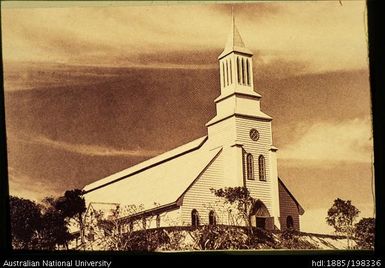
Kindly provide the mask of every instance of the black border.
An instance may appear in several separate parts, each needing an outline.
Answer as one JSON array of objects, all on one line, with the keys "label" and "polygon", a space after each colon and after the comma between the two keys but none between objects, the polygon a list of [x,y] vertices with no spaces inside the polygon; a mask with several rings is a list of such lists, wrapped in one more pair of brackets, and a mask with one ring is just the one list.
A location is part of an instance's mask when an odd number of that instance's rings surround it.
[{"label": "black border", "polygon": [[[0,213],[1,211],[0,220],[0,252],[10,252],[11,248],[10,221],[9,220],[9,198],[8,177],[7,152],[6,139],[5,118],[4,95],[4,86],[3,67],[3,63],[2,50],[0,48],[1,83],[0,106],[0,160],[1,158],[0,167]],[[1,23],[0,28],[0,43],[2,49],[2,25]],[[0,21],[2,21],[1,17],[2,13],[0,11]],[[0,8],[2,3],[0,1]]]},{"label": "black border", "polygon": [[[1,83],[0,106],[0,153],[1,157],[0,170],[1,181],[0,190],[0,262],[2,266],[5,260],[40,260],[44,259],[59,260],[106,260],[113,261],[112,267],[119,267],[119,264],[129,264],[136,265],[133,256],[150,256],[140,261],[157,261],[167,259],[172,256],[183,256],[187,257],[196,256],[217,256],[252,255],[260,261],[268,261],[270,266],[277,264],[282,264],[286,266],[303,267],[312,267],[312,261],[332,259],[376,259],[381,258],[384,262],[385,242],[384,221],[385,205],[384,195],[385,185],[384,181],[385,157],[385,127],[385,88],[384,84],[385,68],[385,57],[384,53],[385,47],[384,34],[382,30],[385,24],[384,15],[380,6],[381,1],[367,0],[368,17],[369,49],[370,78],[373,121],[374,162],[376,203],[376,236],[375,251],[288,251],[260,252],[248,251],[240,252],[236,251],[210,252],[164,253],[163,254],[134,252],[79,252],[73,251],[59,252],[13,251],[11,247],[9,213],[9,200],[7,166],[6,133],[5,128],[4,83]],[[0,52],[1,78],[3,82],[3,72],[2,49]],[[191,264],[195,261],[199,263],[204,261],[200,258],[190,258]],[[185,261],[179,264],[186,265]],[[177,260],[172,264],[178,264]]]},{"label": "black border", "polygon": [[375,244],[376,252],[385,252],[384,216],[385,210],[385,202],[384,195],[385,185],[384,181],[385,161],[385,103],[385,89],[384,76],[385,56],[384,52],[385,48],[384,33],[383,28],[385,24],[384,15],[380,6],[380,1],[367,0],[368,14],[369,48],[370,85],[371,87],[371,95],[373,119],[374,163],[375,183],[376,203],[376,242]]}]

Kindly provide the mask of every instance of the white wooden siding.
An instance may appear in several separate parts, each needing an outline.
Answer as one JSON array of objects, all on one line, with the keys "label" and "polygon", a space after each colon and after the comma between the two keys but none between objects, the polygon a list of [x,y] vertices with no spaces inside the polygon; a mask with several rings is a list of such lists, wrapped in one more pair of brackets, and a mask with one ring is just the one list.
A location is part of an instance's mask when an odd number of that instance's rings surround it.
[{"label": "white wooden siding", "polygon": [[220,146],[232,145],[236,139],[236,122],[234,117],[229,117],[229,118],[208,127],[208,142],[210,147],[213,148]]},{"label": "white wooden siding", "polygon": [[[246,180],[246,185],[251,193],[252,197],[259,199],[265,204],[272,216],[273,216],[272,209],[272,200],[271,193],[272,181],[270,167],[269,151],[272,145],[271,122],[267,121],[261,121],[261,120],[237,117],[236,120],[236,140],[243,144],[243,147],[247,153],[251,153],[254,158],[254,180]],[[265,158],[266,181],[260,181],[259,178],[258,159],[259,155],[263,155]],[[260,135],[258,141],[253,141],[249,136],[249,131],[253,128],[257,129]]]},{"label": "white wooden siding", "polygon": [[[210,207],[217,199],[214,194],[210,190],[211,188],[218,189],[222,188],[226,185],[223,184],[223,155],[221,152],[188,190],[185,194],[183,200],[183,204],[181,208],[181,213],[182,225],[191,225],[191,213],[194,208],[198,211],[201,224],[208,224],[208,219]],[[218,220],[217,218],[217,222],[220,223]]]}]

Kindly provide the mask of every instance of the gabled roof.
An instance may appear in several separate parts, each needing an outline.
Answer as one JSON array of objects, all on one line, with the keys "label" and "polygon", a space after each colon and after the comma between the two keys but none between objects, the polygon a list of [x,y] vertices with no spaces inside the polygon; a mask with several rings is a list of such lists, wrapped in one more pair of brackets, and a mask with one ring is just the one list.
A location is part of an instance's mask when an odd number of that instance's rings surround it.
[{"label": "gabled roof", "polygon": [[98,201],[105,202],[111,202],[111,200],[122,205],[143,205],[145,210],[175,204],[189,186],[193,183],[220,152],[221,148],[210,150],[204,145],[205,137],[199,139],[135,166],[112,175],[106,178],[86,186],[83,190],[87,190],[86,195],[96,189],[106,187],[106,189],[96,192]]},{"label": "gabled roof", "polygon": [[302,215],[304,214],[305,210],[303,208],[293,195],[286,186],[280,178],[278,176],[278,180],[281,185],[282,185],[285,190],[290,196],[296,204],[298,209],[299,214]]},{"label": "gabled roof", "polygon": [[226,43],[224,51],[222,52],[218,58],[219,59],[223,57],[232,52],[239,52],[244,53],[249,55],[253,55],[253,53],[247,48],[246,48],[239,32],[236,26],[234,16],[232,19],[232,23],[230,32]]},{"label": "gabled roof", "polygon": [[173,158],[186,153],[190,151],[195,150],[202,146],[205,141],[207,140],[207,136],[204,136],[193,141],[178,147],[159,155],[131,167],[116,173],[87,185],[82,189],[87,192],[94,190],[103,186],[124,178],[132,175],[143,170],[160,164]]}]

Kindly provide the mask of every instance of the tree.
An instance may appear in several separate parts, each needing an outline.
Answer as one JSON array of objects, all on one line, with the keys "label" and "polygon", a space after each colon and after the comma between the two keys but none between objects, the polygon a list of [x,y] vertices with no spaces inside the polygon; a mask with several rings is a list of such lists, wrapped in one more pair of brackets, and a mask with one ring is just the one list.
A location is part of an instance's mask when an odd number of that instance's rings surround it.
[{"label": "tree", "polygon": [[64,196],[58,198],[50,197],[46,197],[40,205],[26,199],[11,196],[10,201],[10,209],[12,241],[13,247],[17,249],[39,249],[52,250],[56,249],[57,245],[64,245],[68,250],[68,242],[73,238],[68,229],[69,223],[71,219],[75,219],[79,223],[81,236],[83,233],[83,222],[82,218],[83,214],[86,210],[84,198],[81,196],[83,191],[75,189],[65,192]]},{"label": "tree", "polygon": [[58,245],[64,245],[68,250],[68,242],[73,238],[69,232],[65,218],[60,212],[52,208],[48,209],[42,216],[42,226],[40,234],[40,239],[39,243],[40,245],[40,249],[49,250],[55,250]]},{"label": "tree", "polygon": [[10,212],[11,228],[12,244],[13,248],[18,249],[37,249],[37,242],[39,238],[39,232],[41,228],[41,213],[39,205],[32,201],[26,199],[10,196]]},{"label": "tree", "polygon": [[357,246],[361,249],[374,249],[375,231],[375,219],[373,218],[362,218],[355,226],[355,237],[357,241]]},{"label": "tree", "polygon": [[57,198],[51,197],[47,197],[43,200],[42,215],[40,238],[40,249],[52,250],[61,245],[65,246],[68,250],[68,242],[74,238],[70,233],[69,227],[73,218],[79,225],[81,231],[80,232],[82,235],[82,215],[86,210],[84,198],[81,197],[82,191],[77,189],[66,191],[63,196]]},{"label": "tree", "polygon": [[256,200],[250,196],[250,193],[246,187],[227,187],[223,189],[214,190],[216,189],[211,189],[212,192],[218,197],[224,198],[226,204],[234,205],[237,209],[238,216],[242,218],[245,223],[247,227],[249,227],[250,232],[252,232],[252,225],[251,221],[250,212],[256,202]]},{"label": "tree", "polygon": [[360,212],[354,205],[352,205],[350,200],[345,201],[339,198],[337,198],[334,202],[332,206],[328,211],[328,215],[326,219],[327,224],[333,226],[336,232],[336,233],[345,234],[347,238],[348,242],[348,248],[350,248],[350,240],[352,236],[354,231],[354,227],[353,223],[358,216]]},{"label": "tree", "polygon": [[86,210],[86,206],[85,201],[83,197],[83,191],[78,189],[69,190],[64,193],[64,196],[58,198],[55,202],[54,207],[62,214],[64,218],[71,219],[75,220],[79,226],[81,241],[81,243],[84,243],[84,228],[83,215]]},{"label": "tree", "polygon": [[[143,225],[143,219],[139,218],[134,220],[130,219],[130,216],[135,215],[143,211],[144,209],[143,205],[135,206],[137,205],[131,205],[121,206],[117,204],[106,211],[91,209],[92,217],[89,217],[85,224],[86,229],[92,234],[92,238],[88,239],[88,246],[92,250],[96,249],[103,250],[134,250],[131,245],[134,243],[133,238],[134,229],[146,231],[146,225]],[[137,242],[146,245],[147,241],[145,238],[141,237]]]}]

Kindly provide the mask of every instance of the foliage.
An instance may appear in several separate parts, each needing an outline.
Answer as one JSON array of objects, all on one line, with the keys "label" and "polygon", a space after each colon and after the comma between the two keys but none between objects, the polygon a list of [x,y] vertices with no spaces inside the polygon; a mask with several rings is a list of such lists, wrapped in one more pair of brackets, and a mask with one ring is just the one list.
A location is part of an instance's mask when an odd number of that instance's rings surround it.
[{"label": "foliage", "polygon": [[175,231],[175,229],[171,230],[168,230],[164,228],[163,231],[164,233],[167,237],[168,238],[164,240],[168,242],[163,244],[158,244],[158,248],[159,250],[168,251],[175,251],[180,250],[184,247],[187,247],[184,245],[183,244],[185,240],[185,235],[183,232],[179,231]]},{"label": "foliage", "polygon": [[235,206],[237,210],[237,215],[243,219],[247,226],[251,229],[251,224],[250,211],[254,205],[256,201],[255,199],[251,197],[249,190],[245,187],[228,187],[216,190],[211,188],[211,190],[216,196],[224,199],[225,204],[229,204]]},{"label": "foliage", "polygon": [[345,201],[341,199],[337,198],[332,206],[328,211],[328,215],[326,218],[327,223],[335,228],[336,233],[346,233],[347,229],[351,229],[354,221],[358,216],[360,212],[354,205],[352,205],[350,200]]},{"label": "foliage", "polygon": [[149,252],[157,250],[160,245],[169,245],[171,241],[168,234],[164,230],[160,229],[153,229],[149,230],[142,230],[131,233],[125,237],[126,241],[124,250],[135,251],[147,251]]},{"label": "foliage", "polygon": [[71,218],[75,217],[79,218],[80,215],[86,211],[86,207],[84,198],[82,197],[83,191],[78,189],[74,189],[74,190],[65,191],[64,196],[58,198],[55,203],[55,208],[62,213],[63,216],[67,218]]},{"label": "foliage", "polygon": [[72,219],[76,221],[80,230],[81,242],[84,243],[84,229],[83,216],[86,211],[86,207],[85,200],[82,196],[84,192],[78,189],[69,190],[64,193],[64,196],[60,197],[56,200],[54,205],[55,209],[61,213],[64,218],[68,221]]},{"label": "foliage", "polygon": [[69,228],[70,222],[73,217],[78,214],[81,207],[84,212],[85,208],[85,204],[82,198],[71,196],[71,193],[81,193],[81,190],[72,190],[70,191],[66,191],[64,195],[57,198],[51,197],[47,197],[43,200],[41,225],[42,227],[40,234],[40,249],[49,250],[57,249],[58,246],[65,246],[68,250],[68,242],[75,238],[70,233]]},{"label": "foliage", "polygon": [[278,247],[280,248],[291,249],[317,249],[317,246],[314,245],[307,241],[303,241],[300,236],[298,232],[292,229],[287,229],[281,233]]},{"label": "foliage", "polygon": [[41,214],[40,207],[36,203],[26,199],[10,196],[10,214],[11,226],[12,246],[16,249],[36,249],[38,246],[39,235],[38,234],[41,228]]},{"label": "foliage", "polygon": [[345,234],[348,239],[348,248],[349,246],[349,241],[353,234],[354,230],[354,224],[353,226],[355,220],[358,216],[360,212],[354,205],[352,205],[350,200],[345,201],[341,199],[337,198],[334,202],[332,206],[328,211],[328,215],[326,218],[326,222],[330,225],[334,227],[336,233]]},{"label": "foliage", "polygon": [[259,228],[255,228],[252,236],[249,236],[248,243],[250,246],[250,248],[261,248],[259,247],[268,248],[279,248],[279,247],[275,238],[274,237],[273,233],[270,231]]},{"label": "foliage", "polygon": [[194,242],[194,249],[205,250],[211,250],[234,249],[244,249],[248,248],[246,242],[249,237],[245,233],[243,228],[237,228],[225,226],[202,226],[188,233],[192,238]]},{"label": "foliage", "polygon": [[40,249],[49,250],[55,250],[57,247],[57,245],[64,245],[68,250],[68,242],[73,238],[69,232],[65,218],[61,213],[53,208],[49,208],[42,216],[41,229],[40,233],[39,246]]},{"label": "foliage", "polygon": [[68,228],[70,219],[76,217],[81,223],[82,219],[82,215],[86,209],[84,200],[80,195],[83,193],[79,190],[65,191],[64,196],[58,198],[50,197],[46,197],[41,204],[37,204],[29,200],[11,196],[10,201],[10,207],[12,242],[14,249],[34,249],[53,250],[58,248],[58,246],[64,246],[68,249],[68,243],[73,237],[70,233]]},{"label": "foliage", "polygon": [[355,226],[355,236],[357,244],[358,249],[374,249],[375,235],[375,219],[373,218],[362,218]]},{"label": "foliage", "polygon": [[[135,206],[137,205],[129,205],[121,207],[119,204],[105,212],[101,210],[92,210],[93,216],[85,223],[85,227],[88,231],[92,230],[92,239],[88,239],[90,243],[91,249],[95,248],[106,250],[126,250],[131,248],[130,244],[135,242],[137,246],[141,247],[141,243],[149,242],[143,239],[138,242],[133,241],[134,238],[131,236],[134,230],[131,228],[126,228],[122,230],[124,226],[130,225],[139,230],[145,230],[146,226],[141,224],[143,219],[141,218],[135,221],[128,220],[129,217],[137,214],[144,210],[143,205]],[[146,222],[153,218],[149,217]]]}]

